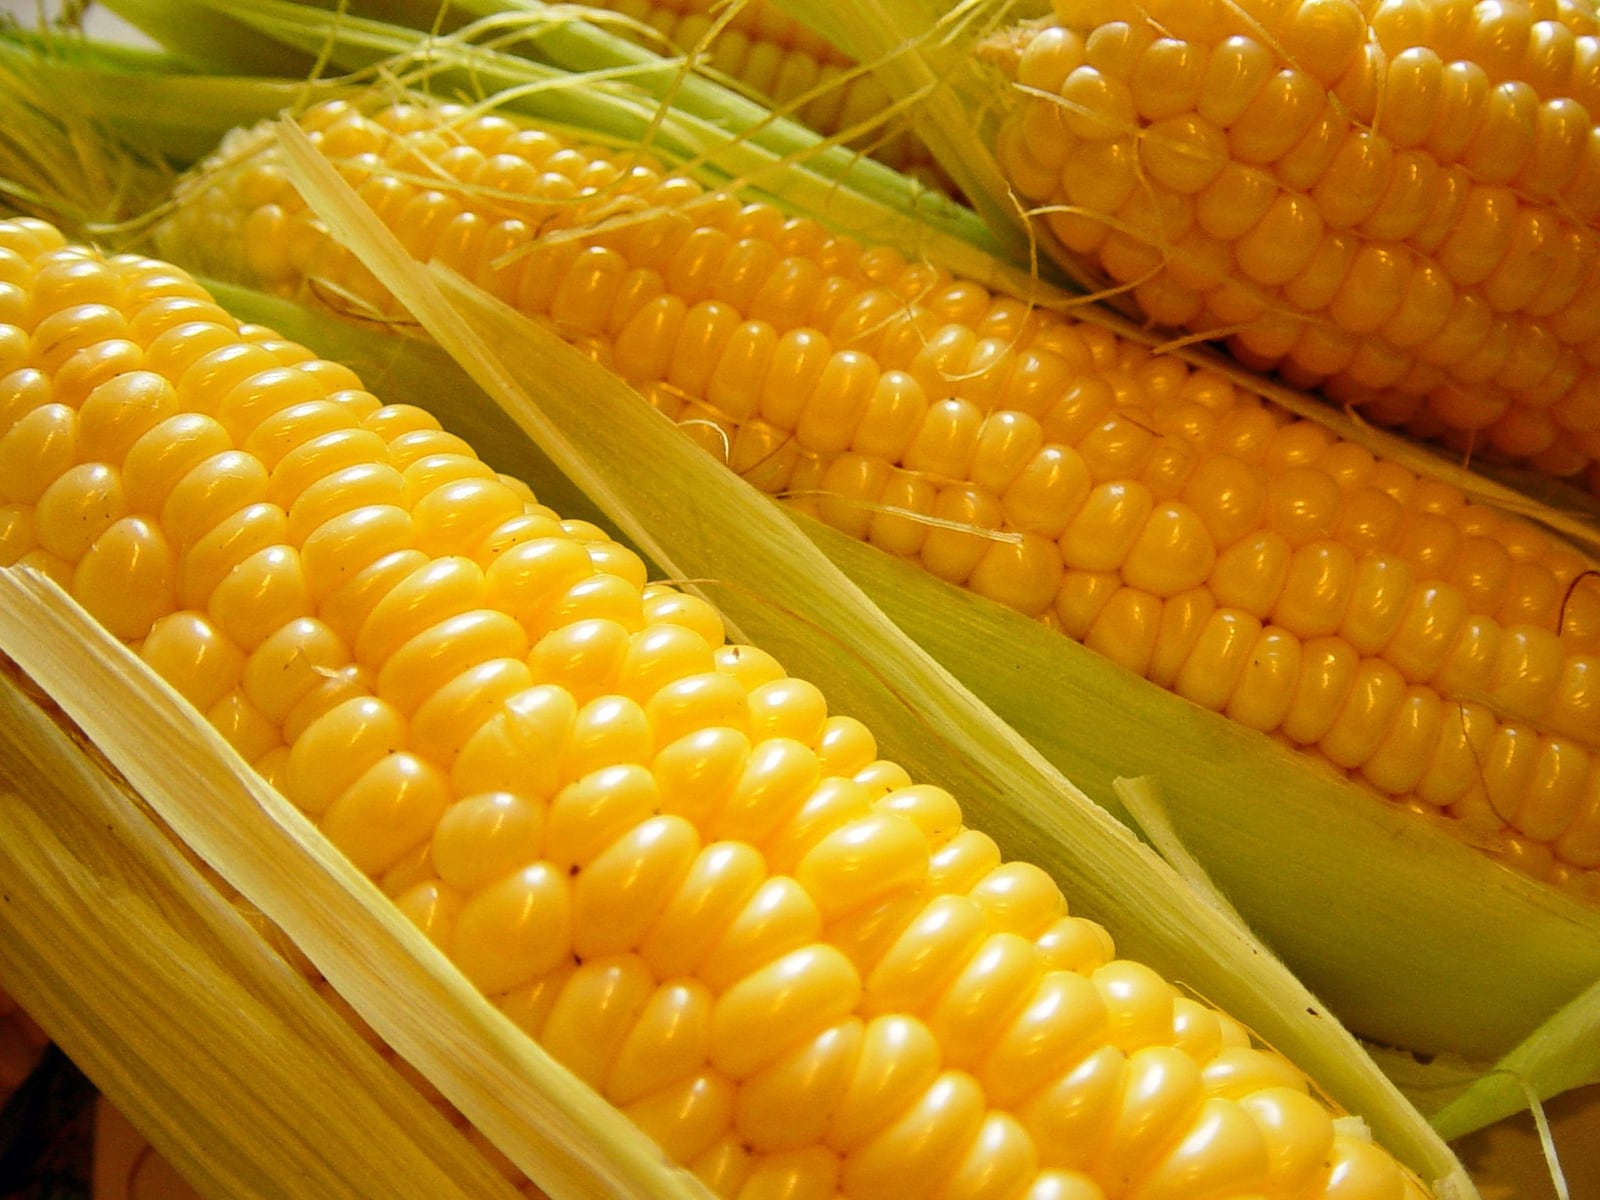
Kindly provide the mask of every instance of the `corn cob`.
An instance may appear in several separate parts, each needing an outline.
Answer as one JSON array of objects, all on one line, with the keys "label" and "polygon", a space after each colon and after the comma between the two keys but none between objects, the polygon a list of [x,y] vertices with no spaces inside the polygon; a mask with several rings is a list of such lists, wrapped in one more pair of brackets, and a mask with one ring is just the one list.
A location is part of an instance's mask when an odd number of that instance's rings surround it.
[{"label": "corn cob", "polygon": [[[310,111],[302,123],[415,256],[436,257],[594,354],[759,488],[941,576],[1040,619],[1188,699],[1304,748],[1394,800],[1434,814],[1532,874],[1592,895],[1600,878],[1600,797],[1595,698],[1600,601],[1587,560],[1534,528],[1277,411],[1215,373],[1158,355],[1097,325],[1037,310],[942,272],[642,165],[573,146],[502,116],[405,103],[369,116],[337,104]],[[207,272],[393,319],[394,303],[307,212],[259,135],[238,133],[190,183],[158,244]]]},{"label": "corn cob", "polygon": [[1193,5],[1059,0],[1051,16],[1011,31],[991,49],[1020,92],[996,141],[1000,165],[1066,250],[1094,264],[1156,323],[1226,339],[1240,358],[1359,409],[1366,417],[1485,458],[1531,466],[1600,491],[1600,271],[1596,219],[1600,214],[1600,28],[1591,5],[1555,0],[1425,3],[1408,0],[1251,0]]},{"label": "corn cob", "polygon": [[167,680],[411,917],[500,1008],[721,1195],[742,1196],[1424,1196],[1421,1183],[1311,1096],[1307,1079],[1230,1020],[1114,950],[1105,929],[1073,914],[1043,871],[1001,859],[991,839],[963,826],[956,799],[876,757],[873,735],[756,648],[726,643],[716,610],[687,594],[646,582],[640,560],[589,525],[562,521],[415,407],[382,405],[351,372],[259,327],[239,326],[186,274],[158,260],[71,247],[51,225],[21,218],[0,224],[5,303],[0,562],[45,571]]}]

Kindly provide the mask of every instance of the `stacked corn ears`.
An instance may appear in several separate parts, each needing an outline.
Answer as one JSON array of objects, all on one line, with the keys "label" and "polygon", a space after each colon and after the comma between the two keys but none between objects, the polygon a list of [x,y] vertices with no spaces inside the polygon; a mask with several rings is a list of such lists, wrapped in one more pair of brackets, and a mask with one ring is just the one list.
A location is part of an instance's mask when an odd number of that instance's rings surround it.
[{"label": "stacked corn ears", "polygon": [[[1279,788],[1312,842],[1339,823],[1311,876],[1337,877],[1342,853],[1383,841],[1419,880],[1447,881],[1442,911],[1488,888],[1508,909],[1458,937],[1467,949],[1499,927],[1537,964],[1512,986],[1469,991],[1437,1015],[1372,992],[1373,956],[1291,935],[1290,960],[1366,1036],[1459,1063],[1456,1079],[1384,1060],[1446,1133],[1474,1127],[1523,1103],[1482,1069],[1496,1060],[1546,1094],[1585,1080],[1594,1016],[1586,986],[1600,974],[1600,797],[1594,681],[1600,602],[1578,519],[1516,502],[1503,487],[1328,428],[1251,370],[1275,365],[1241,332],[1245,366],[1162,341],[1005,261],[948,200],[817,142],[817,162],[845,164],[823,184],[778,118],[778,143],[718,138],[608,75],[598,117],[547,106],[562,74],[496,16],[409,55],[404,27],[261,4],[249,46],[311,50],[354,74],[292,104],[291,121],[236,129],[137,228],[158,257],[98,252],[35,220],[6,225],[14,296],[3,554],[70,631],[91,620],[215,733],[211,750],[315,831],[475,997],[552,1062],[554,1109],[588,1119],[568,1155],[497,1123],[479,1092],[438,1089],[424,1049],[351,1000],[360,1025],[510,1187],[703,1188],[721,1196],[862,1196],[1459,1195],[1472,1187],[1418,1116],[1271,963],[1233,981],[1240,926],[1197,874],[1182,884],[1120,835],[948,675],[914,675],[1012,756],[977,808],[1040,865],[1010,860],[947,786],[982,755],[949,725],[931,750],[892,716],[864,724],[824,698],[838,653],[790,630],[767,643],[820,690],[729,631],[775,627],[772,600],[815,551],[791,525],[773,534],[759,492],[777,497],[876,600],[1031,737],[1037,686],[988,691],[1008,656],[1095,683],[1136,728],[1174,730],[1169,759],[1122,735],[1080,752],[1079,718],[1055,709],[1036,745],[1107,803],[1189,868],[1189,850],[1168,841],[1151,791],[1110,777],[1148,771],[1181,797],[1185,736],[1238,753],[1237,775]],[[266,310],[339,342],[327,318],[426,336],[453,354],[605,512],[567,518],[414,404],[385,404],[350,370],[217,302]],[[1028,188],[1051,173],[1034,127],[1094,123],[1098,96],[1041,99],[1045,52],[1068,75],[1161,41],[1104,12],[1094,37],[1035,21],[990,42],[991,58],[1027,76],[1015,105],[996,92],[997,154],[1063,246],[1087,254],[1090,228],[1126,228]],[[1282,917],[1250,890],[1264,857],[1211,852],[1253,840],[1252,826],[1194,837],[1177,833],[1263,929]],[[701,549],[702,511],[675,523],[648,499],[680,462],[731,526],[732,549]],[[944,51],[931,20],[902,56],[818,22],[891,88]],[[1200,945],[1173,951],[1155,931],[1177,908],[1121,914],[1101,901],[1145,888],[1204,909]],[[305,918],[227,857],[204,863],[289,929]],[[748,589],[720,606],[652,579],[646,563]],[[131,780],[145,777],[79,695],[66,709]],[[510,90],[481,102],[442,103],[431,93],[487,74]],[[647,53],[598,36],[616,75],[652,76]],[[303,977],[335,996],[345,963],[290,956]],[[1328,1088],[1365,1106],[1389,1151],[1319,1094]],[[919,663],[922,651],[872,623],[869,644]],[[45,952],[19,930],[12,971],[36,974]],[[13,639],[5,649],[35,677],[65,672]],[[1117,957],[1121,920],[1163,971]],[[850,705],[865,698],[882,665],[842,673]],[[1070,909],[1050,875],[1084,884],[1093,921]],[[166,261],[288,301],[201,285]],[[179,97],[198,77],[167,65],[153,73]],[[983,209],[983,180],[942,163]],[[1065,170],[1056,175],[1112,187],[1110,172]],[[431,361],[423,337],[386,352]],[[1146,271],[1134,296],[1173,295]],[[67,984],[29,1006],[71,1007]],[[616,132],[642,119],[644,149]]]}]

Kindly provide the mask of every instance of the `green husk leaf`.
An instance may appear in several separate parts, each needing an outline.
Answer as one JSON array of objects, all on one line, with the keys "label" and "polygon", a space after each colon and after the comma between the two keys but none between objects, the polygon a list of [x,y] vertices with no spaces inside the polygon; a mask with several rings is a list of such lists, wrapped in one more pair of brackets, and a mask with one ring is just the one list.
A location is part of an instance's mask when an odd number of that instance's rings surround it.
[{"label": "green husk leaf", "polygon": [[1240,926],[1197,898],[1175,873],[1050,766],[903,634],[809,543],[782,511],[699,451],[612,374],[445,271],[428,272],[412,260],[298,130],[288,123],[279,127],[292,177],[323,220],[548,455],[672,576],[700,584],[740,630],[801,675],[824,682],[836,711],[852,712],[876,730],[882,751],[960,796],[970,821],[996,838],[1008,853],[1032,860],[1055,874],[1079,910],[1105,922],[1123,942],[1167,974],[1226,1008],[1300,1063],[1338,1101],[1360,1112],[1394,1150],[1448,1194],[1470,1194],[1472,1185],[1440,1140],[1319,1002]]},{"label": "green husk leaf", "polygon": [[304,103],[338,94],[338,85],[278,79],[247,79],[132,69],[84,52],[76,40],[54,39],[46,46],[0,37],[0,192],[10,207],[46,216],[66,228],[94,236],[159,210],[167,202],[177,171],[213,149],[228,129],[254,123]]},{"label": "green husk leaf", "polygon": [[143,73],[182,72],[188,67],[181,59],[162,48],[116,41],[107,41],[77,25],[30,24],[21,18],[0,14],[0,36],[42,54],[66,58],[118,70]]},{"label": "green husk leaf", "polygon": [[1198,896],[1243,927],[1249,928],[1249,923],[1230,902],[1200,861],[1184,843],[1172,820],[1164,800],[1159,780],[1150,775],[1135,778],[1117,777],[1111,783],[1120,818],[1155,849],[1168,864],[1172,866]]},{"label": "green husk leaf", "polygon": [[164,0],[100,0],[104,8],[121,18],[191,67],[232,74],[307,78],[316,59],[301,50],[252,36],[249,27],[232,18],[230,7],[169,3]]},{"label": "green husk leaf", "polygon": [[1600,981],[1541,1024],[1532,1034],[1490,1069],[1472,1079],[1429,1117],[1442,1136],[1452,1139],[1528,1109],[1529,1094],[1544,1099],[1569,1089],[1600,1081]]},{"label": "green husk leaf", "polygon": [[[580,1082],[502,1015],[382,893],[234,752],[201,716],[44,576],[16,568],[0,571],[0,649],[54,700],[192,852],[278,927],[382,1038],[435,1085],[490,1141],[556,1200],[626,1197],[704,1200],[705,1190],[688,1172],[666,1163],[658,1148],[593,1090]],[[368,1106],[346,1113],[321,1100],[310,1105],[316,1122],[349,1125],[352,1138],[368,1139],[348,1164],[331,1159],[327,1195],[499,1196],[508,1190],[481,1156],[473,1167],[459,1149],[436,1163],[401,1152],[356,1120]],[[237,1071],[231,1056],[254,1037],[252,1019],[273,1030],[299,1019],[289,1011],[269,1023],[254,1004],[187,1056],[168,1033],[151,1056],[162,1087],[185,1091],[171,1118],[148,1112],[163,1129],[190,1108],[209,1104],[218,1072]],[[62,1021],[107,1022],[118,990],[97,990],[79,974],[93,944],[116,945],[96,908],[90,903],[77,924],[82,941],[66,939],[61,923],[34,910],[35,938],[70,960],[59,969]],[[226,1133],[260,1177],[251,1184],[265,1195],[300,1195],[301,1160],[288,1171],[267,1159],[250,1130],[229,1126]],[[5,971],[7,986],[32,1011],[39,964],[27,960]],[[168,975],[164,987],[134,988],[156,1014],[183,1002],[166,994],[184,984]],[[66,805],[22,826],[30,838],[49,838],[49,824],[82,817]],[[119,1058],[114,1043],[92,1070],[112,1080],[138,1067]],[[19,880],[34,880],[53,868],[54,853],[15,866]],[[25,745],[9,748],[3,763],[29,762]],[[207,887],[191,878],[169,884],[172,892]],[[106,973],[136,968],[132,960],[105,965]],[[421,1138],[424,1155],[440,1141],[436,1136]],[[99,957],[118,961],[119,951],[103,949]],[[411,1111],[429,1108],[413,1093]],[[111,823],[102,806],[93,819]],[[215,1195],[246,1195],[227,1187]]]}]

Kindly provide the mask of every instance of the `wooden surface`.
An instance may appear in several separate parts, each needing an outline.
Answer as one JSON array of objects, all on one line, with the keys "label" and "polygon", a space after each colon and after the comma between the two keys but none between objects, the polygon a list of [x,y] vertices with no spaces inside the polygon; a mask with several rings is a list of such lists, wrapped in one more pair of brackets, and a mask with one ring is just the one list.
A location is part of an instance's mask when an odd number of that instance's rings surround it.
[{"label": "wooden surface", "polygon": [[[1553,1200],[1557,1195],[1532,1117],[1525,1114],[1463,1139],[1455,1148],[1478,1185],[1484,1200]],[[1546,1105],[1546,1114],[1571,1200],[1600,1200],[1600,1086],[1591,1086],[1555,1098]]]},{"label": "wooden surface", "polygon": [[102,1098],[98,1106],[95,1134],[96,1152],[93,1176],[93,1200],[202,1200],[164,1159],[157,1155],[120,1112]]}]

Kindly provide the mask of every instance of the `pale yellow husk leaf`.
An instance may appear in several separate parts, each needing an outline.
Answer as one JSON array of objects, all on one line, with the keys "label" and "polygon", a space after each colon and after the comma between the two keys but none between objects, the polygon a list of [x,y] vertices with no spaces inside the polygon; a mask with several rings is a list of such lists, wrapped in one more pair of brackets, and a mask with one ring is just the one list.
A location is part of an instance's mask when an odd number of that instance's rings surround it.
[{"label": "pale yellow husk leaf", "polygon": [[[0,977],[23,1005],[91,1074],[212,1196],[497,1196],[508,1192],[483,1159],[316,997],[178,856],[132,799],[28,711],[25,697],[9,685],[1,766],[9,779],[0,862],[8,903],[1,906]],[[579,1082],[493,1007],[399,911],[177,695],[46,578],[23,568],[0,570],[0,649],[55,701],[190,853],[277,926],[388,1045],[417,1069],[499,1149],[556,1200],[602,1197],[704,1200],[705,1190],[590,1088]]]}]

